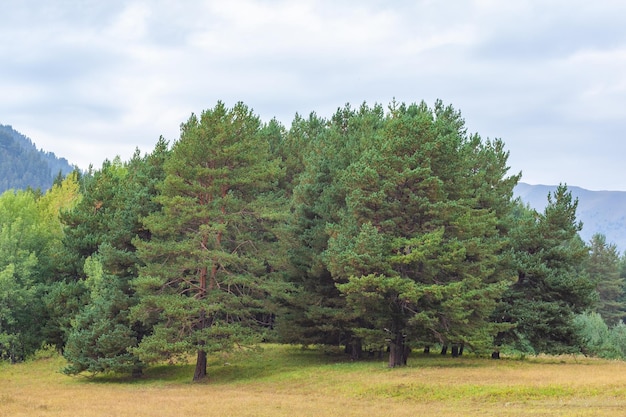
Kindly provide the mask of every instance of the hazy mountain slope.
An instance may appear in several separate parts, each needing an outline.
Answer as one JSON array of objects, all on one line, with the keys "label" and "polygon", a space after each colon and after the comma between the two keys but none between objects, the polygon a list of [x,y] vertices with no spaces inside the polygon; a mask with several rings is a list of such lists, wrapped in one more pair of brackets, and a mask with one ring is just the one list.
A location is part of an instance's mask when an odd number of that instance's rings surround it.
[{"label": "hazy mountain slope", "polygon": [[[601,233],[605,235],[608,242],[616,244],[621,253],[626,250],[626,192],[618,191],[592,191],[577,187],[568,185],[568,188],[579,201],[577,213],[579,218],[583,223],[583,229],[580,236],[588,243],[594,233]],[[515,195],[534,208],[541,211],[547,205],[547,196],[549,192],[554,192],[557,186],[533,185],[521,183],[514,189]]]},{"label": "hazy mountain slope", "polygon": [[54,153],[38,150],[30,139],[16,131],[10,126],[0,125],[0,193],[10,189],[24,189],[28,187],[45,190],[49,189],[59,172],[65,175],[74,169],[65,158],[58,158]]}]

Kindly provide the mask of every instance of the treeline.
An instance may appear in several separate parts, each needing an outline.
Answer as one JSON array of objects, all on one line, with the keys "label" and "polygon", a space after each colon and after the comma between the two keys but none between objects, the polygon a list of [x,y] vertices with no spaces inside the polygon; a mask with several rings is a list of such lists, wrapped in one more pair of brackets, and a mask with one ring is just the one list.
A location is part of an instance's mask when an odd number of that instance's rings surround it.
[{"label": "treeline", "polygon": [[57,176],[63,177],[74,169],[65,158],[57,158],[54,153],[38,150],[31,140],[16,131],[10,126],[0,125],[0,193],[10,189],[24,189],[29,187],[33,189],[49,190]]},{"label": "treeline", "polygon": [[330,118],[296,116],[289,130],[273,120],[265,124],[242,103],[228,109],[222,102],[182,123],[180,138],[171,144],[161,138],[149,154],[136,153],[129,161],[106,161],[100,169],[59,178],[49,192],[9,191],[0,196],[0,356],[11,361],[21,361],[45,345],[57,347],[68,361],[65,373],[129,372],[138,376],[147,365],[164,360],[175,362],[197,354],[194,381],[207,376],[207,354],[253,345],[261,341],[341,346],[356,360],[368,351],[389,352],[389,366],[405,365],[411,349],[449,348],[456,356],[462,352],[583,353],[611,357],[626,357],[624,258],[599,234],[587,245],[578,236],[577,203],[564,185],[549,195],[547,207],[540,213],[512,198],[520,174],[509,174],[504,142],[468,134],[459,111],[438,101],[432,106],[391,102],[387,109],[379,105],[341,108]]}]

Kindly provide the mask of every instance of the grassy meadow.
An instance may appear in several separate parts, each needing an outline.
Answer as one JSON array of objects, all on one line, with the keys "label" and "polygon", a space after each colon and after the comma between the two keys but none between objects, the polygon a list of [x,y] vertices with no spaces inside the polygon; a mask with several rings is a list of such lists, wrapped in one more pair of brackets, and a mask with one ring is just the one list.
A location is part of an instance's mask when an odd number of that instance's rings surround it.
[{"label": "grassy meadow", "polygon": [[192,383],[193,365],[152,367],[139,379],[111,376],[69,377],[58,372],[64,365],[64,359],[54,356],[16,365],[0,364],[0,417],[43,416],[65,417],[242,416],[257,417],[364,416],[616,416],[626,410],[626,363],[573,357],[490,360],[468,356],[460,358],[412,355],[406,368],[388,369],[383,359],[351,363],[342,356],[313,349],[304,350],[297,347],[269,345],[260,352],[251,352],[230,357],[215,357],[211,359],[208,381],[198,384]]}]

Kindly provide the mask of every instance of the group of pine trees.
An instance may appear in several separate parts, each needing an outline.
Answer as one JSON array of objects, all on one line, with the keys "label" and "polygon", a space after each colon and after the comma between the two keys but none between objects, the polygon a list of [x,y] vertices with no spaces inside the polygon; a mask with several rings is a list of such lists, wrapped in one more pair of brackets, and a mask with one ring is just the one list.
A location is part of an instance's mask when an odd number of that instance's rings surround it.
[{"label": "group of pine trees", "polygon": [[580,240],[575,201],[564,185],[549,195],[546,209],[539,213],[511,197],[520,175],[509,175],[504,142],[468,134],[459,111],[438,101],[434,105],[393,103],[386,109],[379,105],[341,108],[330,118],[296,116],[289,130],[274,120],[264,123],[242,102],[229,109],[222,102],[182,123],[180,138],[171,144],[161,138],[151,152],[142,156],[138,150],[129,161],[106,161],[101,168],[59,178],[48,192],[8,191],[0,196],[0,357],[14,362],[24,359],[46,344],[58,348],[68,361],[65,373],[125,372],[140,375],[144,367],[154,362],[187,360],[190,354],[197,355],[194,381],[207,376],[207,355],[270,340],[285,343],[343,346],[356,360],[367,350],[389,351],[389,366],[405,365],[411,349],[452,348],[455,355],[465,349],[480,353],[510,349],[530,353],[578,352],[621,356],[612,334],[623,334],[625,261],[600,234],[587,244]]}]

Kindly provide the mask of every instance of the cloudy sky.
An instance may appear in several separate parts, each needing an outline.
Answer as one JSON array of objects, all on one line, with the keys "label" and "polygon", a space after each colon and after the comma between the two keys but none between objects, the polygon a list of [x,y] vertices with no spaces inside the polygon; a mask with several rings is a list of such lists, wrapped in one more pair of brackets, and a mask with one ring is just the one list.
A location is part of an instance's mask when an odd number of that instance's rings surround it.
[{"label": "cloudy sky", "polygon": [[0,124],[9,125],[32,139],[39,148],[56,153],[83,168],[120,155],[126,161],[137,147],[148,153],[161,135],[172,142],[179,137],[179,125],[194,112],[213,107],[218,99],[230,106],[242,100],[266,122],[275,117],[288,127],[295,113],[328,116],[347,102],[352,104],[426,101],[431,106],[437,98],[461,111],[469,131],[487,138],[502,138],[507,145],[513,172],[523,171],[523,181],[534,184],[570,184],[592,189],[626,190],[626,3],[622,0],[473,0],[358,1],[324,0],[273,1],[269,0],[3,0],[0,6]]}]

